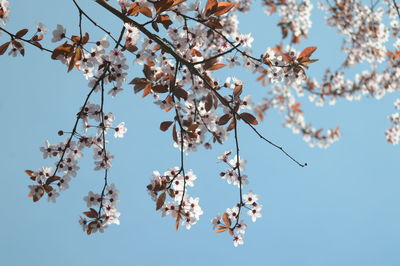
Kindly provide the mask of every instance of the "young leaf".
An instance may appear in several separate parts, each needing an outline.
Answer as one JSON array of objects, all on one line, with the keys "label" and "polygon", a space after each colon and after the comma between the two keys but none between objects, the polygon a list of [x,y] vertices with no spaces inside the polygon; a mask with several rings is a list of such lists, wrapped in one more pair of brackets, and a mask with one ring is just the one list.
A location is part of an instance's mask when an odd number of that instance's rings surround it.
[{"label": "young leaf", "polygon": [[24,36],[28,31],[28,29],[22,29],[15,34],[16,38],[20,38]]},{"label": "young leaf", "polygon": [[219,233],[220,233],[225,231],[229,228],[224,226],[219,226],[219,228],[214,232]]},{"label": "young leaf", "polygon": [[173,121],[165,121],[161,123],[160,126],[160,130],[165,132],[165,130],[166,132],[171,125],[172,125]]},{"label": "young leaf", "polygon": [[299,54],[298,59],[300,62],[307,61],[312,54],[317,48],[318,47],[311,46],[309,47],[307,47]]},{"label": "young leaf", "polygon": [[205,10],[206,16],[208,16],[212,14],[217,11],[218,5],[218,4],[217,0],[208,0],[206,4]]},{"label": "young leaf", "polygon": [[152,13],[151,11],[148,7],[142,6],[141,5],[140,10],[139,12],[146,16],[150,18],[152,18]]},{"label": "young leaf", "polygon": [[222,68],[226,66],[225,64],[216,64],[207,69],[209,71],[217,70]]},{"label": "young leaf", "polygon": [[8,42],[4,43],[4,44],[0,46],[0,56],[4,54],[9,46],[10,44],[10,42]]},{"label": "young leaf", "polygon": [[226,13],[232,9],[235,5],[234,3],[226,2],[221,2],[217,4],[219,5],[218,6],[215,13],[214,14],[214,15],[219,16],[220,16]]},{"label": "young leaf", "polygon": [[229,218],[227,213],[225,213],[223,214],[223,218],[224,224],[228,227],[232,226],[231,225],[231,219]]},{"label": "young leaf", "polygon": [[221,116],[217,123],[219,125],[224,125],[229,122],[229,121],[232,117],[232,115],[230,114],[226,114],[222,116]]},{"label": "young leaf", "polygon": [[98,215],[97,211],[92,208],[90,208],[90,211],[83,212],[83,214],[87,216],[89,218],[98,218]]},{"label": "young leaf", "polygon": [[253,125],[258,125],[258,121],[257,120],[252,114],[245,112],[244,112],[240,114],[241,115],[239,116],[247,122]]},{"label": "young leaf", "polygon": [[164,203],[166,199],[166,192],[163,192],[158,198],[156,204],[156,210],[157,210],[161,209],[164,204]]},{"label": "young leaf", "polygon": [[206,96],[205,103],[205,109],[207,112],[211,110],[213,103],[213,98],[211,93],[210,93]]}]

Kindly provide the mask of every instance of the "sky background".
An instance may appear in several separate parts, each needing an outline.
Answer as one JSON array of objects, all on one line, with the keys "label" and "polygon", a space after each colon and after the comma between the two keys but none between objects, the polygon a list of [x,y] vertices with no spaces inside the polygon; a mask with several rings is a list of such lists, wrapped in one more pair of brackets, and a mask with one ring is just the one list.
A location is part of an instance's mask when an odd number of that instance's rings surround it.
[{"label": "sky background", "polygon": [[[33,265],[150,265],[212,265],[335,266],[400,266],[400,180],[399,147],[386,144],[384,132],[389,126],[388,115],[394,112],[393,100],[400,95],[386,95],[382,100],[364,99],[358,102],[339,101],[335,106],[316,107],[304,97],[302,106],[307,120],[317,127],[331,128],[339,125],[343,133],[342,139],[327,149],[310,148],[301,138],[282,126],[283,116],[272,110],[258,129],[267,137],[283,146],[300,161],[308,162],[308,167],[300,168],[273,147],[262,141],[245,126],[239,127],[241,156],[249,161],[245,168],[251,182],[244,190],[252,189],[258,195],[263,206],[263,217],[254,223],[244,215],[248,228],[245,235],[245,245],[235,249],[228,234],[214,234],[210,221],[215,215],[234,205],[238,199],[238,189],[219,178],[218,173],[226,168],[215,161],[224,150],[234,150],[232,138],[222,146],[216,146],[210,151],[202,150],[185,157],[186,169],[192,169],[198,178],[189,192],[192,196],[198,196],[204,213],[197,224],[189,231],[184,228],[175,233],[173,218],[160,216],[145,189],[153,170],[164,172],[167,168],[179,165],[179,151],[173,147],[170,134],[159,131],[159,124],[172,116],[152,104],[152,100],[135,95],[129,85],[117,99],[107,98],[105,108],[115,114],[117,121],[126,121],[128,132],[123,139],[110,138],[110,152],[116,156],[109,174],[109,182],[116,184],[120,191],[121,226],[111,225],[104,234],[85,235],[78,224],[79,214],[87,209],[83,197],[90,191],[99,192],[103,184],[102,172],[94,172],[91,153],[86,153],[80,164],[81,170],[58,199],[56,204],[48,203],[45,198],[36,204],[26,196],[31,182],[23,170],[53,165],[54,160],[44,160],[39,149],[47,138],[52,144],[64,140],[57,136],[57,130],[71,130],[78,109],[88,91],[87,82],[82,75],[75,70],[68,74],[66,67],[33,47],[26,47],[26,56],[14,58],[7,56],[0,57],[1,88],[0,115],[3,120],[0,135],[1,188],[0,253],[2,265],[12,266]],[[65,25],[69,34],[77,34],[78,14],[71,1],[57,1],[41,0],[33,1],[11,0],[11,18],[6,27],[13,33],[23,28],[33,29],[36,22],[42,22],[50,29],[46,39],[51,40],[51,32],[59,24]],[[341,38],[334,30],[323,25],[323,14],[314,6],[313,15],[314,26],[298,50],[311,45],[319,46],[314,56],[320,60],[311,66],[309,74],[319,77],[326,67],[336,68],[344,57],[340,52]],[[280,39],[276,17],[268,18],[259,5],[255,4],[250,14],[240,15],[240,30],[244,33],[252,32],[255,40],[253,44],[256,56]],[[234,75],[246,81],[244,93],[262,97],[267,89],[254,81],[256,76],[238,69],[216,72],[222,81],[229,75]],[[83,7],[100,23],[113,30],[119,30],[119,21],[90,1],[84,1]],[[3,34],[0,38],[0,43],[6,42],[9,38]],[[84,23],[88,32],[94,28]],[[46,43],[47,48],[57,45]]]}]

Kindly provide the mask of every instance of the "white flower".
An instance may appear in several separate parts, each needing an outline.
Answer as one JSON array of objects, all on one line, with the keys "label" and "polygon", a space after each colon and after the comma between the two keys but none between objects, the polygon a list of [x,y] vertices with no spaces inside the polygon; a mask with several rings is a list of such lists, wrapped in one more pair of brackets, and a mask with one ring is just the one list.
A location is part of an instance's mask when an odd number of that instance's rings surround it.
[{"label": "white flower", "polygon": [[123,138],[124,134],[127,132],[127,128],[125,127],[125,123],[123,122],[121,122],[115,129],[114,137],[117,138]]},{"label": "white flower", "polygon": [[100,203],[101,195],[97,194],[94,194],[91,190],[88,194],[88,196],[84,197],[84,201],[86,201],[87,205],[87,207],[96,206],[94,205],[99,205]]},{"label": "white flower", "polygon": [[48,31],[48,29],[44,27],[44,24],[39,22],[38,24],[37,22],[37,32],[41,34],[46,34]]},{"label": "white flower", "polygon": [[244,243],[242,235],[239,234],[235,236],[233,240],[234,246],[237,247],[239,245],[243,245]]},{"label": "white flower", "polygon": [[58,24],[57,27],[57,29],[52,32],[53,36],[53,37],[51,41],[53,42],[57,42],[63,39],[64,37],[65,39],[66,30],[62,25]]},{"label": "white flower", "polygon": [[252,208],[254,209],[250,209],[247,213],[251,218],[253,222],[255,222],[257,218],[263,217],[262,216],[261,211],[262,207],[261,205],[257,205]]}]

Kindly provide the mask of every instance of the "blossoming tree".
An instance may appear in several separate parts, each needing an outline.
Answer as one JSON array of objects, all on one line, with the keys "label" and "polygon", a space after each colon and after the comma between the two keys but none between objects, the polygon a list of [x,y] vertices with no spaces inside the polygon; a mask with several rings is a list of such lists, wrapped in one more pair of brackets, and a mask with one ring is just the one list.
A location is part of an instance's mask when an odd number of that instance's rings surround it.
[{"label": "blossoming tree", "polygon": [[[24,56],[26,47],[43,50],[44,58],[48,53],[53,60],[65,65],[67,71],[80,71],[88,82],[88,92],[79,108],[71,131],[59,130],[58,135],[66,138],[58,143],[46,143],[40,149],[44,158],[55,158],[55,166],[25,171],[33,182],[29,187],[29,196],[36,202],[47,196],[48,201],[55,202],[60,193],[68,188],[72,177],[76,177],[84,149],[92,149],[95,171],[104,171],[104,184],[102,190],[95,193],[91,191],[84,197],[87,207],[79,221],[86,234],[102,232],[111,224],[119,224],[118,199],[119,192],[115,185],[108,182],[108,174],[114,158],[108,148],[109,134],[122,139],[127,131],[124,122],[119,122],[111,111],[104,109],[104,103],[117,96],[124,88],[133,87],[134,92],[144,97],[152,97],[160,110],[170,114],[170,121],[160,121],[160,131],[171,131],[173,144],[180,150],[179,166],[172,167],[163,172],[154,171],[147,189],[158,211],[164,216],[172,216],[177,231],[180,225],[190,229],[204,213],[199,204],[199,198],[190,196],[188,188],[194,186],[197,177],[192,169],[186,169],[183,156],[201,148],[211,149],[213,145],[223,145],[230,134],[234,141],[234,146],[216,158],[227,166],[218,176],[239,189],[238,201],[211,220],[216,233],[226,232],[231,235],[235,246],[243,244],[243,235],[247,228],[246,215],[254,222],[261,217],[262,207],[257,194],[244,188],[248,183],[248,177],[245,173],[245,161],[240,154],[238,124],[242,123],[251,128],[255,136],[275,147],[301,168],[308,164],[300,162],[279,145],[266,138],[257,126],[272,108],[284,114],[284,126],[301,135],[310,145],[326,148],[341,137],[339,127],[327,130],[316,128],[306,121],[300,105],[304,95],[317,105],[332,104],[341,99],[354,100],[367,96],[379,99],[387,93],[396,92],[400,87],[400,41],[398,37],[400,12],[395,0],[377,0],[367,4],[357,0],[329,0],[317,6],[326,13],[326,25],[337,29],[344,37],[342,49],[346,56],[340,68],[336,70],[327,69],[321,81],[308,75],[307,70],[316,60],[313,55],[318,48],[314,45],[297,52],[296,47],[307,36],[312,24],[310,18],[313,6],[310,0],[265,0],[252,4],[250,0],[202,1],[178,0],[120,0],[116,1],[92,0],[121,21],[121,31],[116,33],[111,32],[99,21],[95,21],[88,10],[84,10],[76,0],[70,2],[76,7],[79,24],[76,29],[68,29],[59,24],[46,39],[47,28],[40,22],[34,29],[23,28],[16,32],[7,31],[6,24],[11,11],[7,0],[1,0],[0,5],[0,55]],[[267,15],[278,14],[282,39],[289,39],[289,45],[270,44],[261,55],[253,55],[251,48],[255,45],[252,35],[239,32],[237,14],[248,10],[259,3],[263,6]],[[261,102],[253,102],[243,82],[237,78],[218,76],[218,70],[223,68],[243,68],[254,74],[257,82],[268,88],[268,93]],[[385,133],[388,144],[398,144],[400,137],[400,112],[389,115],[391,126]],[[366,62],[369,67],[351,79],[346,79],[346,70]],[[86,32],[83,21],[93,24],[105,37],[93,40],[91,32]],[[142,75],[130,77],[129,67],[142,68]],[[395,108],[400,111],[400,98],[395,103]]]}]

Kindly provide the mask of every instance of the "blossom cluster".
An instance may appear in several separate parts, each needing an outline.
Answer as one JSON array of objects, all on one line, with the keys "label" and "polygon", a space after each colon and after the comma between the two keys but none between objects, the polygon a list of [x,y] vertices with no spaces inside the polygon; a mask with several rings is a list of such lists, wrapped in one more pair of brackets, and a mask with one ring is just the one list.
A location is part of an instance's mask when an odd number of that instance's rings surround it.
[{"label": "blossom cluster", "polygon": [[386,130],[385,135],[388,143],[393,144],[398,144],[400,139],[400,99],[397,99],[394,104],[396,110],[397,108],[398,112],[394,113],[389,116],[389,120],[391,124],[390,128]]},{"label": "blossom cluster", "polygon": [[[84,232],[91,234],[97,232],[102,232],[111,224],[120,224],[119,218],[120,214],[117,210],[116,206],[119,201],[119,190],[115,188],[115,184],[110,184],[112,185],[105,186],[101,194],[96,194],[91,191],[83,198],[90,210],[82,213],[87,217],[80,217],[79,223],[80,223]],[[97,211],[90,207],[98,207],[98,211]]]},{"label": "blossom cluster", "polygon": [[281,29],[283,38],[287,37],[289,30],[292,34],[291,43],[299,43],[302,37],[308,37],[308,32],[312,25],[311,17],[311,13],[313,6],[310,0],[303,0],[299,1],[293,0],[282,1],[268,0],[264,0],[263,4],[270,8],[266,10],[266,14],[271,15],[277,10],[280,17],[281,17],[280,21],[278,25]]},{"label": "blossom cluster", "polygon": [[231,159],[229,158],[232,152],[226,150],[223,154],[217,157],[218,161],[222,162],[228,165],[230,168],[224,172],[221,172],[220,176],[230,184],[237,185],[240,189],[240,202],[231,208],[227,208],[223,214],[218,215],[211,220],[214,230],[218,233],[227,231],[233,238],[233,243],[235,247],[244,243],[243,237],[247,226],[242,219],[240,219],[242,212],[244,211],[243,208],[247,209],[247,213],[251,218],[254,223],[258,218],[262,217],[261,211],[263,206],[258,203],[259,197],[250,190],[247,194],[242,194],[242,186],[249,183],[248,182],[247,176],[241,173],[245,171],[245,167],[246,160],[240,158],[240,156],[236,155]]},{"label": "blossom cluster", "polygon": [[[151,182],[147,187],[149,193],[154,201],[156,201],[156,210],[162,211],[162,217],[169,215],[176,219],[176,229],[177,231],[180,224],[188,229],[190,229],[192,225],[196,224],[203,212],[199,204],[199,198],[189,197],[187,187],[194,187],[194,181],[198,178],[191,169],[187,173],[182,169],[184,168],[175,167],[170,168],[161,175],[158,171],[154,171],[152,175]],[[166,201],[167,194],[173,201]]]}]

